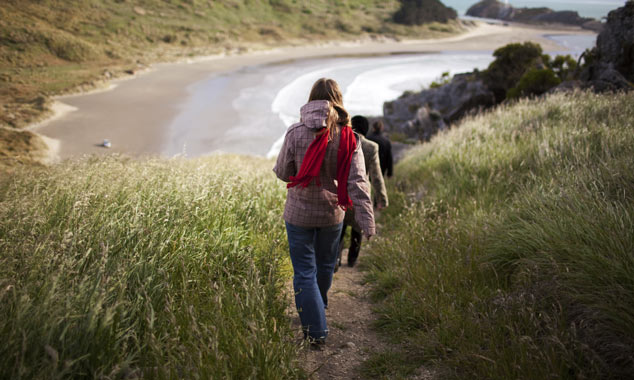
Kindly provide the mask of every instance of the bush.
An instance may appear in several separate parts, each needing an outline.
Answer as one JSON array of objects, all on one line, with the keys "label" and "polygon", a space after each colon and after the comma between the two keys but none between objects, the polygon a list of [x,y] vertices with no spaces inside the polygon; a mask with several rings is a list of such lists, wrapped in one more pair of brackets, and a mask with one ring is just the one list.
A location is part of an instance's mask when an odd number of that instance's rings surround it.
[{"label": "bush", "polygon": [[442,73],[440,77],[435,80],[430,84],[430,88],[437,88],[442,86],[451,82],[451,79],[450,72],[447,71]]},{"label": "bush", "polygon": [[540,95],[561,83],[561,79],[555,74],[553,70],[547,68],[543,69],[531,68],[524,74],[515,87],[511,88],[507,93],[507,99],[514,99],[527,96]]},{"label": "bush", "polygon": [[577,62],[569,55],[561,56],[563,55],[558,55],[550,64],[549,62],[549,67],[555,72],[561,81],[572,79],[573,74],[577,68]]},{"label": "bush", "polygon": [[483,74],[483,77],[487,86],[495,95],[497,102],[503,101],[506,97],[506,92],[516,85],[525,72],[534,65],[536,60],[542,56],[542,50],[540,45],[530,42],[524,43],[512,43],[505,46],[494,51],[494,55],[495,59]]}]

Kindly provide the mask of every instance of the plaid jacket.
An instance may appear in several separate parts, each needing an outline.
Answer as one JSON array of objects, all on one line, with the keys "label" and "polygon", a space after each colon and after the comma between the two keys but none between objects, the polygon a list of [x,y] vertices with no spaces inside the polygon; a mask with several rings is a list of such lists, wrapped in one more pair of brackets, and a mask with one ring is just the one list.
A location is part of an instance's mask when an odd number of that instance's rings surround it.
[{"label": "plaid jacket", "polygon": [[[342,222],[344,218],[344,212],[337,204],[337,182],[336,178],[337,158],[337,152],[339,144],[338,133],[328,144],[320,173],[321,186],[317,186],[313,181],[308,187],[296,186],[288,189],[284,214],[284,218],[288,223],[304,227],[324,227],[334,225]],[[326,126],[326,121],[330,107],[327,100],[311,101],[301,108],[301,121],[289,127],[275,165],[274,170],[278,178],[286,182],[290,182],[290,176],[295,176],[298,172],[307,149],[315,137],[315,133]],[[357,134],[357,148],[353,155],[347,186],[349,195],[355,210],[355,218],[362,231],[367,235],[375,235],[374,217],[368,182],[366,177],[363,153]]]}]

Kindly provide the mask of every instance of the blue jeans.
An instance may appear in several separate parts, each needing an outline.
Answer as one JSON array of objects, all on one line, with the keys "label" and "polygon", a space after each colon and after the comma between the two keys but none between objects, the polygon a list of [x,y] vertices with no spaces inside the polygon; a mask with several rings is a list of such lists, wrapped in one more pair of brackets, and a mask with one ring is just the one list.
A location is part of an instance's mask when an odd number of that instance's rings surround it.
[{"label": "blue jeans", "polygon": [[337,259],[339,238],[343,223],[328,227],[314,228],[301,227],[287,223],[286,224],[290,255],[294,271],[294,277],[293,281],[296,305],[305,335],[316,340],[324,340],[328,334],[325,312],[328,303],[327,294],[332,282],[335,264]]}]

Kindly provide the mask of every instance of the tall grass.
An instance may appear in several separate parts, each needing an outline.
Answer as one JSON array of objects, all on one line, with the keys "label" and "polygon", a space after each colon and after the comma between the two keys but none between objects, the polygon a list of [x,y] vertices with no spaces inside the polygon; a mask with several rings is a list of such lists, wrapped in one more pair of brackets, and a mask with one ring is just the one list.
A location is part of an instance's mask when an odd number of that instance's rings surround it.
[{"label": "tall grass", "polygon": [[85,159],[45,169],[23,169],[0,182],[0,360],[0,378],[203,378],[284,378],[296,376],[295,349],[285,311],[287,303],[282,291],[287,274],[285,235],[281,218],[284,190],[274,178],[269,160],[229,156],[190,160],[131,160],[119,157]]},{"label": "tall grass", "polygon": [[[442,378],[507,379],[626,379],[634,373],[634,143],[634,94],[595,95],[586,92],[518,102],[470,119],[411,152],[395,169],[395,180],[390,183],[392,210],[385,210],[383,224],[388,227],[372,246],[370,275],[380,315],[379,327],[396,340],[407,342],[401,355],[411,369],[411,363],[434,368]],[[365,372],[378,368],[387,376],[379,354]],[[404,368],[394,368],[392,373],[401,373]]]}]

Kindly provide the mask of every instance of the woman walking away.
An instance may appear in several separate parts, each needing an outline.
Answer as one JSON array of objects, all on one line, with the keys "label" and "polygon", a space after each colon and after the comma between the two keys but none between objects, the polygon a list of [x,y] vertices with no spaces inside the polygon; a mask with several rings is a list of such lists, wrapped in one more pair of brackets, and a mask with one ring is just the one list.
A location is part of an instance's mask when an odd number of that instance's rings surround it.
[{"label": "woman walking away", "polygon": [[312,343],[324,344],[328,333],[325,311],[328,303],[327,293],[331,285],[338,249],[338,244],[346,209],[354,207],[356,221],[368,239],[375,234],[374,216],[365,171],[363,154],[358,139],[349,126],[350,118],[344,107],[341,92],[335,80],[322,78],[316,81],[312,88],[308,103],[301,107],[301,121],[289,127],[274,169],[276,176],[287,183],[287,197],[284,211],[290,255],[294,271],[295,300],[305,338]]}]

